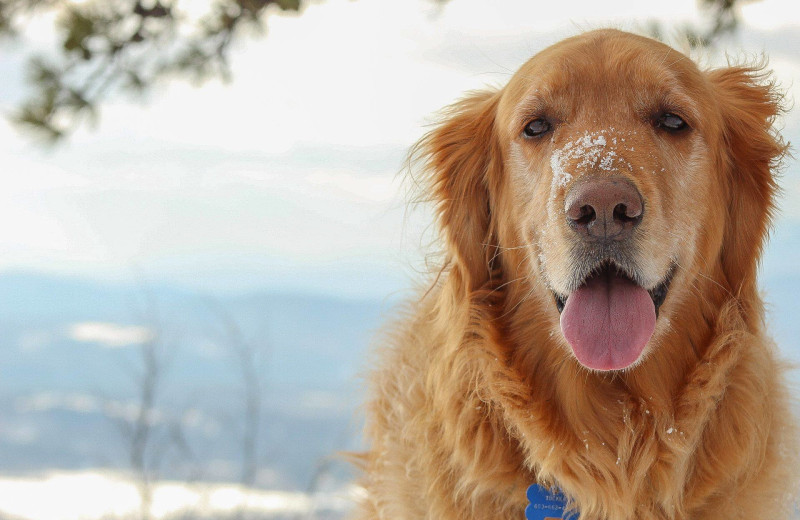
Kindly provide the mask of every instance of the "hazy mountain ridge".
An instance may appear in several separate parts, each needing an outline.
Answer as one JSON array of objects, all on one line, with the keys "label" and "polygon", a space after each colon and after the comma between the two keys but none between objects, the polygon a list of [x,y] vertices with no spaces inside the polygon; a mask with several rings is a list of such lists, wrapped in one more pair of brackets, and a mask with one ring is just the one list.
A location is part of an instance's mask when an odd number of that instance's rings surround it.
[{"label": "hazy mountain ridge", "polygon": [[234,481],[240,478],[247,403],[241,352],[247,353],[260,404],[256,445],[256,483],[278,489],[305,489],[324,458],[338,450],[357,448],[361,426],[357,413],[364,354],[389,305],[383,302],[346,300],[311,295],[259,293],[210,296],[164,285],[142,288],[16,273],[0,275],[0,411],[0,471],[19,473],[55,468],[74,469],[93,467],[127,468],[130,464],[130,429],[140,408],[143,348],[135,343],[125,344],[126,334],[137,333],[154,338],[161,365],[153,410],[152,451],[166,451],[156,470],[166,478],[197,478]]}]

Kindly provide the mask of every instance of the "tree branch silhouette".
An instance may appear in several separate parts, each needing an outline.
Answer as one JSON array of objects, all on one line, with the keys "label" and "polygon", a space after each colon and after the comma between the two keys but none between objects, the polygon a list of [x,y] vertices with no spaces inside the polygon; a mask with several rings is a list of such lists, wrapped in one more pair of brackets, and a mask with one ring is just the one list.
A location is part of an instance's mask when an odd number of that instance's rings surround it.
[{"label": "tree branch silhouette", "polygon": [[[14,37],[22,34],[33,18],[54,15],[58,47],[47,56],[35,55],[28,59],[28,83],[32,91],[11,117],[14,122],[53,143],[63,139],[83,123],[97,121],[99,108],[112,93],[145,93],[161,81],[176,78],[188,79],[200,83],[213,78],[227,81],[231,79],[229,55],[231,47],[249,31],[264,35],[270,15],[290,12],[301,13],[312,0],[209,0],[206,14],[193,17],[180,7],[180,0],[88,0],[78,3],[55,0],[0,0],[0,36]],[[693,47],[711,46],[723,36],[734,32],[740,24],[739,7],[748,0],[698,0],[699,7],[709,21],[709,28],[686,26],[681,30]],[[661,24],[653,21],[650,32],[658,38],[662,32]],[[429,0],[441,4],[459,0]]]}]

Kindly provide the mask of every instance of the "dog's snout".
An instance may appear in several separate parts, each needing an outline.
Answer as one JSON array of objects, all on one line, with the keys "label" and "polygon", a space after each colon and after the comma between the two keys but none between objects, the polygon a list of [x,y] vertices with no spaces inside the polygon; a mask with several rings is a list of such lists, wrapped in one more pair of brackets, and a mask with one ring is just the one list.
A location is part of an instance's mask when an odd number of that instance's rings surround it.
[{"label": "dog's snout", "polygon": [[568,224],[576,231],[588,239],[599,239],[622,240],[628,237],[632,231],[642,220],[644,207],[642,196],[636,187],[629,180],[619,177],[612,178],[594,178],[577,184],[568,192],[565,202],[565,210]]}]

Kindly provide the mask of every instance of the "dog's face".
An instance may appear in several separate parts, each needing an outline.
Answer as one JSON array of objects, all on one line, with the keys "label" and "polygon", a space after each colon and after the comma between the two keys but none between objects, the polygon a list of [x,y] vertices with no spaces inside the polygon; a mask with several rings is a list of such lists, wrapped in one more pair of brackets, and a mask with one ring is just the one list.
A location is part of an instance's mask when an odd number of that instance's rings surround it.
[{"label": "dog's face", "polygon": [[668,47],[646,39],[627,38],[606,40],[569,40],[531,59],[514,77],[502,95],[497,120],[501,142],[505,143],[506,180],[513,195],[515,232],[531,250],[532,261],[528,264],[552,291],[555,308],[561,312],[561,329],[579,361],[589,368],[603,370],[626,368],[637,361],[651,338],[659,312],[678,267],[693,263],[697,252],[704,249],[700,235],[718,219],[709,200],[722,200],[720,177],[711,154],[719,126],[708,82],[691,61]]},{"label": "dog's face", "polygon": [[[658,42],[618,31],[596,31],[562,42],[539,53],[523,66],[500,92],[475,98],[424,142],[433,160],[435,187],[442,202],[439,212],[457,257],[473,279],[481,279],[481,265],[489,255],[504,255],[504,277],[533,286],[531,292],[548,295],[550,312],[559,317],[559,335],[580,363],[593,370],[617,370],[632,367],[658,344],[681,300],[691,296],[698,277],[713,278],[733,292],[740,289],[746,277],[755,278],[754,268],[767,223],[773,186],[769,166],[783,148],[768,131],[777,106],[768,89],[758,86],[744,68],[703,73],[689,58]],[[469,185],[459,185],[469,171],[476,172]],[[435,176],[446,171],[450,179]]]}]

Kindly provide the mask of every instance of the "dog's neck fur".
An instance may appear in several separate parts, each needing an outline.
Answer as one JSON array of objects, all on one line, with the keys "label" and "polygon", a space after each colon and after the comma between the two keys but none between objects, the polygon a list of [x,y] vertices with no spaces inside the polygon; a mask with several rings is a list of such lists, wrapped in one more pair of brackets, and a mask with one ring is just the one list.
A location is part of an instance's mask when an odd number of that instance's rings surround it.
[{"label": "dog's neck fur", "polygon": [[[749,423],[730,424],[730,416],[720,412],[727,392],[736,392],[738,406],[760,406],[763,393],[776,392],[775,365],[770,343],[760,336],[760,327],[747,324],[761,322],[761,302],[753,291],[745,305],[719,282],[699,278],[697,291],[687,291],[692,301],[674,302],[673,312],[694,312],[682,331],[667,326],[650,356],[628,372],[610,374],[594,373],[580,367],[553,333],[558,321],[548,292],[518,283],[500,287],[488,285],[464,298],[465,278],[454,268],[439,294],[435,312],[448,334],[464,333],[458,350],[437,355],[438,361],[447,364],[449,377],[469,378],[474,392],[459,403],[442,403],[442,407],[463,406],[464,412],[453,417],[452,432],[480,432],[483,427],[506,432],[495,436],[510,442],[487,453],[475,453],[468,434],[454,440],[454,460],[461,460],[462,488],[488,481],[485,475],[470,475],[470,468],[488,467],[476,461],[491,456],[498,471],[494,482],[504,493],[519,493],[519,487],[535,482],[559,486],[573,499],[583,518],[692,518],[714,501],[717,490],[704,483],[704,471],[726,474],[743,486],[754,476],[751,468],[776,457],[768,426]],[[716,459],[704,440],[708,428],[737,432],[729,441],[739,453],[725,461]],[[748,355],[747,374],[738,362]],[[662,369],[647,370],[651,362]],[[744,309],[759,316],[743,316]]]}]

